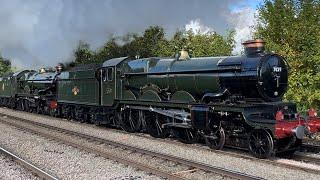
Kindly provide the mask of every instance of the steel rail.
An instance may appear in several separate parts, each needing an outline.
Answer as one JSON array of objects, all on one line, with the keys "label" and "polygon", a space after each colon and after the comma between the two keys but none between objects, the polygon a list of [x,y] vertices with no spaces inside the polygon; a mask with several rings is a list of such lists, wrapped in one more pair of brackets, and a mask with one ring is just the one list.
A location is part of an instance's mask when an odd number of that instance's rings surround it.
[{"label": "steel rail", "polygon": [[[207,172],[209,172],[220,175],[229,177],[235,179],[246,179],[253,180],[262,179],[262,178],[250,175],[235,171],[223,168],[202,163],[189,160],[175,156],[170,155],[157,152],[148,150],[144,148],[140,148],[121,143],[110,140],[104,139],[97,137],[62,128],[36,122],[19,117],[9,115],[0,113],[0,115],[6,116],[12,119],[18,120],[23,122],[41,127],[72,135],[96,142],[110,145],[124,149],[126,149],[151,156],[175,162],[180,164]],[[124,164],[135,166],[135,162],[129,162],[131,163],[124,162]],[[173,173],[169,175],[178,178],[181,176],[175,176],[179,173]],[[7,123],[15,125],[15,124],[4,120],[0,118],[1,120]],[[142,167],[141,169],[149,172],[151,171]],[[56,139],[61,139],[61,141],[66,141],[58,137]],[[102,154],[102,152],[95,152],[99,154]],[[162,173],[161,177],[166,177]],[[175,179],[171,177],[167,177],[169,179]],[[156,171],[154,174],[159,175]],[[75,147],[79,145],[73,144]],[[81,148],[85,150],[87,148]]]},{"label": "steel rail", "polygon": [[2,147],[0,147],[0,153],[4,154],[5,155],[10,158],[11,158],[16,162],[27,169],[33,173],[37,176],[43,179],[48,180],[57,180],[60,179],[56,177],[50,173],[46,172],[43,170],[39,168],[27,161],[21,158],[17,155],[16,155],[8,150]]},{"label": "steel rail", "polygon": [[309,156],[298,154],[296,154],[292,157],[296,160],[298,160],[306,162],[311,163],[318,165],[320,165],[320,158]]},{"label": "steel rail", "polygon": [[[320,145],[309,144],[303,143],[301,147],[301,150],[304,151],[318,153],[320,152]],[[318,142],[319,144],[319,141]]]}]

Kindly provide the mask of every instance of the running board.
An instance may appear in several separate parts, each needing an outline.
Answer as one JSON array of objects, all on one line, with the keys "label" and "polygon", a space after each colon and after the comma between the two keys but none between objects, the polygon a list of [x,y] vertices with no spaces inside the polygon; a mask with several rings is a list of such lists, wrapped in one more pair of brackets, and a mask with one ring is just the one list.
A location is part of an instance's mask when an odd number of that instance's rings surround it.
[{"label": "running board", "polygon": [[[150,106],[151,107],[137,106],[132,106],[128,105],[124,107],[127,108],[139,110],[146,110],[160,114],[174,119],[178,119],[183,121],[184,122],[181,124],[186,124],[192,121],[189,119],[190,115],[190,113],[184,111],[178,110],[172,110],[174,109],[169,110],[165,110],[158,108],[154,108]],[[175,124],[177,124],[176,122]]]}]

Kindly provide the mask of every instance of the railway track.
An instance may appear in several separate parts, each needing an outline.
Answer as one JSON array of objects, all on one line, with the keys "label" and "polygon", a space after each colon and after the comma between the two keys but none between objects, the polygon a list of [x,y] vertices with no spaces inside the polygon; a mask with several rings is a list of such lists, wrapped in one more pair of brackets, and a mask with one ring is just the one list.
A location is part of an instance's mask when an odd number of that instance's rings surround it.
[{"label": "railway track", "polygon": [[25,160],[21,158],[17,155],[2,147],[0,147],[0,153],[1,153],[12,159],[19,164],[30,171],[34,174],[42,179],[49,180],[58,180],[58,178],[51,174],[52,173],[47,172],[36,166]]},{"label": "railway track", "polygon": [[[92,136],[69,130],[32,121],[19,117],[7,115],[0,113],[0,115],[4,115],[0,119],[1,122],[15,127],[24,130],[43,136],[47,138],[56,140],[63,143],[101,156],[136,168],[153,174],[162,177],[169,179],[186,179],[188,173],[203,172],[206,174],[211,174],[234,179],[261,179],[261,178],[230,170],[201,163],[178,157],[160,153],[141,148],[139,148],[120,143]],[[137,153],[141,156],[155,157],[164,161],[177,164],[181,167],[179,171],[174,172],[166,171],[162,169],[153,167],[130,159],[125,157],[116,155],[105,149],[96,146],[104,144],[110,147],[110,146],[117,151],[121,151],[125,150],[133,153]],[[54,130],[54,134],[50,132]],[[85,144],[83,140],[87,141]]]},{"label": "railway track", "polygon": [[[230,156],[234,157],[241,158],[253,161],[257,161],[262,162],[267,164],[271,164],[275,166],[288,168],[297,170],[301,170],[307,172],[317,174],[319,174],[320,172],[318,169],[314,169],[302,166],[279,161],[276,160],[279,158],[267,159],[258,159],[249,155],[246,154],[248,153],[242,152],[233,152],[233,150],[228,150],[224,151],[218,150],[213,150],[209,148],[206,146],[199,144],[185,144],[178,141],[174,141],[171,139],[160,139],[154,138],[146,134],[142,133],[135,133],[134,135],[136,136],[150,139],[164,142],[169,143],[180,146],[188,147],[201,150],[212,151],[216,153]],[[294,155],[293,160],[316,164],[316,165],[320,165],[319,159],[311,156],[299,155]],[[97,128],[120,133],[127,134],[133,134],[121,130],[103,127],[101,127],[89,124],[83,124],[81,125],[93,128]],[[306,145],[305,143],[302,148],[304,149],[307,148],[318,148],[318,146]],[[51,118],[54,120],[65,121],[70,122],[67,120],[51,117],[43,116],[43,118]],[[14,118],[18,118],[20,117],[12,116],[2,113],[0,113],[0,116],[6,116]],[[49,127],[55,128],[57,128],[53,126],[47,125],[45,125]]]},{"label": "railway track", "polygon": [[319,153],[320,151],[320,145],[310,144],[305,143],[303,144],[302,145],[301,150],[302,152],[306,152]]},{"label": "railway track", "polygon": [[[304,171],[317,174],[320,173],[320,171],[319,170],[311,169],[291,164],[281,162],[277,161],[277,157],[269,159],[259,159],[252,156],[249,154],[248,156],[247,150],[241,149],[236,149],[232,147],[228,148],[228,147],[223,150],[215,150],[211,149],[205,145],[201,144],[187,144],[180,142],[177,140],[173,138],[168,138],[164,139],[156,138],[152,137],[147,134],[143,133],[135,133],[134,135],[136,136],[150,139],[164,142],[180,146],[188,147],[201,150],[211,151],[216,153],[244,159],[263,162],[267,164],[271,164],[280,167],[285,167]],[[320,166],[320,158],[299,154],[295,154],[292,158],[292,160],[315,164]],[[301,152],[306,152],[319,153],[320,151],[320,145],[303,144],[301,148]],[[103,129],[108,129],[108,131],[111,131],[126,134],[133,134],[122,130],[96,126],[91,124],[82,124],[89,127],[93,127]],[[69,121],[64,119],[63,119],[65,121]]]},{"label": "railway track", "polygon": [[[170,138],[163,139],[159,138],[155,138],[147,134],[143,133],[136,133],[133,135],[140,137],[155,140],[172,144],[180,146],[187,147],[195,148],[201,150],[211,151],[217,153],[231,156],[241,158],[252,160],[261,160],[254,157],[250,156],[252,155],[246,155],[248,154],[246,150],[242,149],[236,149],[241,151],[235,152],[234,153],[235,149],[236,148],[227,148],[222,151],[220,150],[215,150],[211,149],[207,146],[199,143],[193,144],[189,144],[183,143],[173,138],[168,137]],[[320,165],[320,162],[318,158],[303,155],[297,154],[292,159],[297,160],[305,162],[312,163]],[[93,124],[83,123],[80,124],[91,128],[95,128],[124,134],[132,135],[132,133],[126,132],[127,131],[112,128],[97,126]],[[320,152],[320,145],[308,144],[304,143],[299,151],[303,152],[307,152],[318,153]],[[70,122],[70,120],[62,119],[61,118],[49,117],[55,120]],[[268,160],[262,160],[266,163],[277,165],[279,163],[275,164],[273,163],[275,162],[271,162]],[[0,115],[4,115],[6,114],[0,113]],[[307,143],[311,143],[313,142],[309,142]],[[281,164],[278,166],[282,166]]]},{"label": "railway track", "polygon": [[[187,144],[180,142],[177,140],[173,138],[165,139],[159,139],[159,138],[156,140],[160,141],[177,145],[179,146],[190,147],[195,149],[211,151],[217,153],[230,156],[241,158],[254,161],[258,161],[263,162],[268,164],[272,164],[276,166],[283,167],[300,170],[317,174],[320,173],[320,171],[318,170],[311,169],[277,161],[280,158],[275,157],[270,159],[258,159],[250,155],[250,153],[248,156],[247,150],[238,148],[231,147],[227,147],[223,150],[215,150],[211,149],[205,145],[201,144]],[[320,167],[320,157],[314,157],[309,154],[310,155],[304,155],[300,153],[301,154],[294,154],[291,159],[296,161],[300,161],[306,163],[311,163],[315,165],[319,165]],[[304,144],[303,144],[300,150],[302,152],[320,153],[320,145]],[[144,133],[139,133],[134,135],[137,136],[150,139],[156,139]],[[116,132],[128,134],[133,134],[120,130],[116,129],[108,128],[108,130]],[[87,125],[92,127],[94,125],[86,124]],[[97,127],[103,129],[104,128],[105,130],[105,127]]]},{"label": "railway track", "polygon": [[[296,154],[294,155],[294,159],[296,159],[301,160],[301,161],[315,164],[320,165],[320,158],[319,154],[320,152],[320,148],[319,141],[316,142],[308,140],[303,143],[300,150],[301,153]],[[317,157],[313,156],[312,157],[312,153],[317,154]],[[303,154],[303,153],[307,153],[308,154]]]},{"label": "railway track", "polygon": [[314,164],[319,165],[320,165],[320,157],[316,157],[309,155],[299,154],[295,154],[293,158],[296,160],[299,160],[305,162]]}]

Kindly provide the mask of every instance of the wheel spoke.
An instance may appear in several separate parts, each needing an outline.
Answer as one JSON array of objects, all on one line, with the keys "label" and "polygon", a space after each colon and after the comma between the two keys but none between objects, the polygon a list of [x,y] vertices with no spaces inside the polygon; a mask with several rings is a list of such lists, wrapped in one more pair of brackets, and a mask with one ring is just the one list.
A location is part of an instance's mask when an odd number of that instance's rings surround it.
[{"label": "wheel spoke", "polygon": [[128,110],[123,111],[119,118],[121,119],[120,124],[123,130],[130,132],[135,132],[139,130],[141,123],[140,118],[135,116],[135,112],[136,111],[127,109]]},{"label": "wheel spoke", "polygon": [[194,137],[191,131],[187,131],[189,141],[190,140],[194,138]]},{"label": "wheel spoke", "polygon": [[[158,138],[164,138],[168,135],[168,131],[163,128],[162,129],[162,124],[166,122],[165,121],[164,116],[157,114],[153,112],[148,112],[148,111],[144,113],[145,122],[144,120],[148,133],[152,136]],[[138,116],[139,118],[139,113]]]},{"label": "wheel spoke", "polygon": [[214,140],[212,140],[212,144],[215,146],[219,145],[218,144],[218,141]]},{"label": "wheel spoke", "polygon": [[192,129],[176,128],[177,129],[173,129],[173,132],[176,138],[180,141],[184,143],[188,143],[189,144],[194,143],[198,141],[198,135],[196,131]]},{"label": "wheel spoke", "polygon": [[156,124],[156,128],[159,134],[163,133],[162,132],[162,129],[159,123],[159,121],[157,117],[155,122]]},{"label": "wheel spoke", "polygon": [[207,135],[205,137],[206,144],[211,148],[214,149],[222,149],[224,145],[225,141],[225,136],[224,131],[221,127],[220,129],[216,131],[212,131]]},{"label": "wheel spoke", "polygon": [[258,139],[253,135],[249,136],[252,138],[252,141],[256,141]]},{"label": "wheel spoke", "polygon": [[130,114],[128,118],[131,130],[134,130],[135,126],[133,121],[132,120],[132,116],[131,118]]}]

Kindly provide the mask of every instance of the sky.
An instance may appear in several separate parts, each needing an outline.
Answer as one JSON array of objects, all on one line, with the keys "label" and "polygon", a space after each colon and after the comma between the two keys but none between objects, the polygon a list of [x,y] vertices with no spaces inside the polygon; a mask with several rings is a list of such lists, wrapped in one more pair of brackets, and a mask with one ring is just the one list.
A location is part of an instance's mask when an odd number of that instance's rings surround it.
[{"label": "sky", "polygon": [[0,11],[0,51],[3,56],[12,60],[12,64],[19,69],[22,68],[37,68],[45,66],[54,66],[59,62],[66,62],[71,61],[73,57],[72,53],[80,40],[88,42],[93,50],[101,47],[106,40],[113,36],[119,36],[131,32],[142,33],[144,29],[151,25],[161,25],[170,37],[177,29],[193,29],[197,32],[204,33],[210,31],[215,31],[220,34],[224,35],[227,30],[235,29],[236,33],[235,38],[236,42],[236,46],[232,53],[237,54],[241,51],[241,42],[251,38],[252,32],[252,28],[256,22],[255,15],[257,7],[263,1],[261,0],[175,0],[61,0],[2,0]]}]

